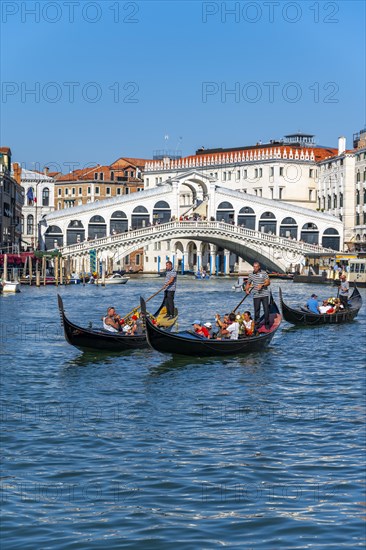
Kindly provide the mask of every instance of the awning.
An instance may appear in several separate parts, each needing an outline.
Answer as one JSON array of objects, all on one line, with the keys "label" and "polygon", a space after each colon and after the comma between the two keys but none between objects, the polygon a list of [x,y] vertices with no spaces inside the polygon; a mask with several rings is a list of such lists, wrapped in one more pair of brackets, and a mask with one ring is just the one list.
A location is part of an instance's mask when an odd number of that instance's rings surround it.
[{"label": "awning", "polygon": [[[31,257],[32,260],[36,259],[33,252],[23,252],[25,253],[17,254],[7,254],[7,263],[9,267],[14,266],[18,267],[19,266],[24,265],[28,257]],[[4,265],[4,259],[5,255],[4,254],[0,254],[0,265]]]}]

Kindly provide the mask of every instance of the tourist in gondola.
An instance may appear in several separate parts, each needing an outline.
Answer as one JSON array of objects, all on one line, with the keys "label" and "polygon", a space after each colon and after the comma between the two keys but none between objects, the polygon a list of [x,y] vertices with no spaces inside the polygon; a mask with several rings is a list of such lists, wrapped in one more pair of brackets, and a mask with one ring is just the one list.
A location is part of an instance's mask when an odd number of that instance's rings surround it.
[{"label": "tourist in gondola", "polygon": [[329,303],[328,305],[328,300],[323,300],[322,305],[321,305],[318,307],[319,311],[320,314],[324,314],[329,312],[329,311],[332,307]]},{"label": "tourist in gondola", "polygon": [[115,333],[120,332],[120,325],[119,321],[120,317],[117,315],[114,307],[109,307],[107,310],[107,314],[106,316],[102,318],[103,324],[103,329],[110,332],[114,332]]},{"label": "tourist in gondola", "polygon": [[212,323],[210,322],[206,322],[205,324],[204,322],[204,326],[208,331],[210,339],[211,337],[212,339],[214,335]]},{"label": "tourist in gondola", "polygon": [[164,304],[167,308],[167,312],[166,316],[169,320],[174,318],[174,298],[176,287],[177,273],[174,268],[171,261],[166,261],[166,272],[164,286],[165,291],[164,292]]},{"label": "tourist in gondola", "polygon": [[217,313],[215,317],[216,325],[218,328],[217,337],[220,338],[222,334],[223,330],[225,330],[227,327],[229,323],[229,315],[227,312],[224,316],[223,320],[221,320],[221,316],[218,314]]},{"label": "tourist in gondola", "polygon": [[192,323],[195,333],[206,338],[210,338],[210,335],[208,329],[203,325],[202,324],[200,320],[196,320]]},{"label": "tourist in gondola", "polygon": [[235,313],[230,313],[229,315],[227,327],[222,329],[221,331],[221,335],[225,338],[229,338],[231,340],[238,340],[239,336],[239,324],[236,318],[236,317]]},{"label": "tourist in gondola", "polygon": [[255,327],[258,328],[260,320],[260,309],[262,304],[264,312],[265,322],[265,327],[269,329],[269,298],[270,292],[268,287],[270,286],[270,280],[266,271],[262,270],[259,262],[255,261],[253,265],[253,273],[249,274],[245,289],[246,294],[250,293],[252,288],[253,295],[254,311],[254,317]]},{"label": "tourist in gondola", "polygon": [[309,299],[308,300],[306,304],[307,309],[312,313],[317,314],[321,313],[320,312],[317,298],[319,297],[317,295],[313,293]]},{"label": "tourist in gondola", "polygon": [[254,320],[253,320],[249,311],[245,311],[242,317],[242,323],[244,331],[242,332],[247,336],[252,336],[254,333],[255,325]]},{"label": "tourist in gondola", "polygon": [[349,286],[349,282],[347,280],[346,274],[341,274],[340,279],[339,298],[341,303],[344,307],[348,307]]}]

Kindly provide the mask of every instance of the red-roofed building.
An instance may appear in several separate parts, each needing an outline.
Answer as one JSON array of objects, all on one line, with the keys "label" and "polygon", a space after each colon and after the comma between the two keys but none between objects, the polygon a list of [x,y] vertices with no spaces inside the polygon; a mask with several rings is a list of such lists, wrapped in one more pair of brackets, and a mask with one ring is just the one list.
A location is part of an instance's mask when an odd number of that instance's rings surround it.
[{"label": "red-roofed building", "polygon": [[146,159],[126,158],[121,157],[108,166],[97,165],[81,169],[77,169],[68,174],[60,175],[56,175],[55,194],[55,209],[61,209],[76,206],[131,193],[143,190],[142,170]]}]

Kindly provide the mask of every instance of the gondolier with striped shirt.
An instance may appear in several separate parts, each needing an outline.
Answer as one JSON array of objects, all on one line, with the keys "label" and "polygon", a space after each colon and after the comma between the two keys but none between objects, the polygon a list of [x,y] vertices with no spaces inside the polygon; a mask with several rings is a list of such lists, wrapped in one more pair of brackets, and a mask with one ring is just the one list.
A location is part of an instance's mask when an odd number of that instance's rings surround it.
[{"label": "gondolier with striped shirt", "polygon": [[258,327],[260,319],[260,309],[262,303],[265,319],[265,324],[266,328],[269,328],[269,300],[270,290],[269,292],[270,280],[267,273],[262,270],[259,262],[255,261],[253,265],[253,273],[249,274],[245,290],[247,295],[249,294],[252,288],[253,294],[255,327]]},{"label": "gondolier with striped shirt", "polygon": [[170,319],[174,318],[174,296],[176,288],[177,273],[174,269],[171,261],[166,261],[166,271],[164,287],[165,291],[164,292],[164,304],[167,308],[167,312],[166,317]]}]

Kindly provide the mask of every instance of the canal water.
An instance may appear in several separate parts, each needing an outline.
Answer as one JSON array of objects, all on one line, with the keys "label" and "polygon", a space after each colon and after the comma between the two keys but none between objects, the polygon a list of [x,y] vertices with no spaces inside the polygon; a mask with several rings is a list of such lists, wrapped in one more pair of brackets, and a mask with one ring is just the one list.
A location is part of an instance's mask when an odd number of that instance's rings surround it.
[{"label": "canal water", "polygon": [[[161,278],[131,279],[127,285],[115,286],[22,287],[20,295],[0,296],[1,324],[2,469],[1,492],[3,514],[1,538],[1,549],[145,549],[150,550],[232,548],[259,549],[352,548],[363,547],[365,531],[364,461],[365,429],[365,367],[366,317],[364,305],[356,321],[346,325],[299,329],[283,323],[267,351],[242,357],[207,359],[165,356],[151,350],[139,350],[128,355],[83,353],[66,344],[61,331],[57,306],[57,291],[62,295],[68,316],[78,324],[98,326],[107,306],[114,305],[122,315],[138,304],[140,293],[147,298],[161,287]],[[214,314],[229,312],[243,296],[232,291],[232,279],[201,281],[180,277],[176,297],[180,315],[180,329],[188,327],[195,318],[213,321]],[[280,284],[287,302],[302,305],[313,291],[321,298],[336,294],[333,287],[272,281],[275,298]],[[152,310],[159,305],[159,296],[151,301]]]}]

